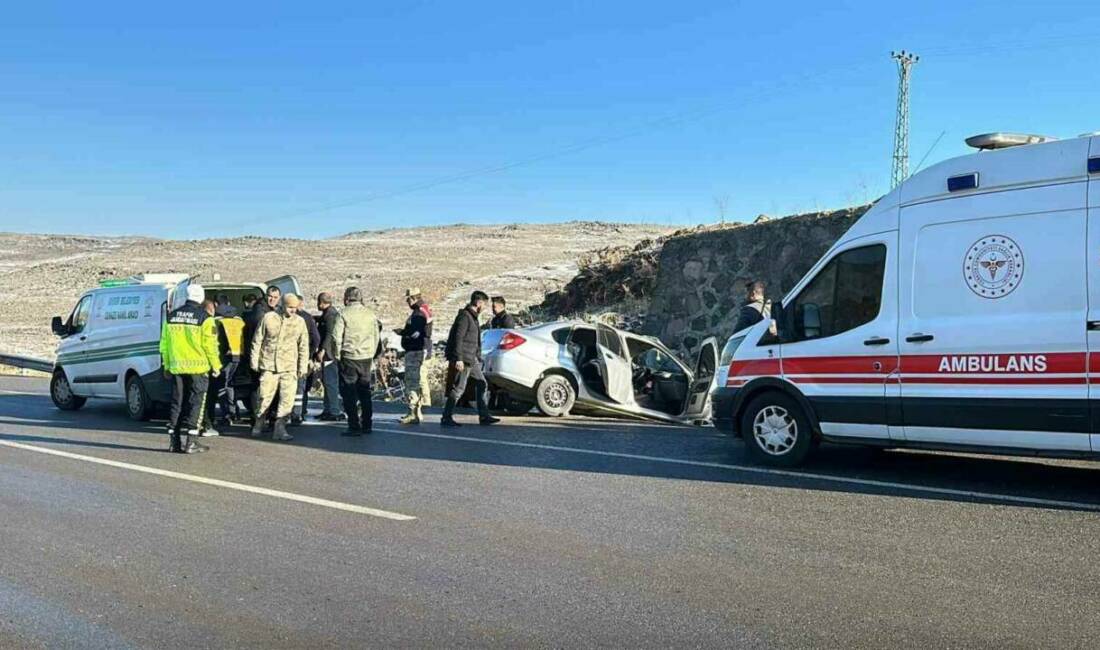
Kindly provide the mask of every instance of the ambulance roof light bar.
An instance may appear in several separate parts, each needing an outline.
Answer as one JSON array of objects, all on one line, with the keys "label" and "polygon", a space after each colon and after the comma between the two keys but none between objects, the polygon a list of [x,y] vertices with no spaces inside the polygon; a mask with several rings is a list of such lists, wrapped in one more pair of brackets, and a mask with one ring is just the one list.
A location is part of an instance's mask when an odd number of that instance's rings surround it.
[{"label": "ambulance roof light bar", "polygon": [[1058,139],[1050,136],[999,132],[994,132],[972,136],[966,139],[967,146],[981,150],[992,150],[1024,145],[1037,144],[1053,141]]}]

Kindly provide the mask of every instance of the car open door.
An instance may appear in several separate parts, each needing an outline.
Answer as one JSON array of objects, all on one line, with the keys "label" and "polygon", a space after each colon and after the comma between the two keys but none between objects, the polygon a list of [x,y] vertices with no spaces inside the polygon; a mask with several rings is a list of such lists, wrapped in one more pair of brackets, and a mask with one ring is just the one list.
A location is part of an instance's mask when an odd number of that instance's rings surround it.
[{"label": "car open door", "polygon": [[265,285],[269,288],[273,286],[277,287],[284,296],[289,292],[302,297],[301,288],[298,279],[292,275],[286,275],[266,281]]},{"label": "car open door", "polygon": [[624,346],[618,332],[612,328],[598,323],[597,328],[597,346],[599,354],[597,359],[606,393],[611,400],[620,404],[631,404],[633,396],[632,370],[630,361],[626,358]]},{"label": "car open door", "polygon": [[688,393],[683,416],[692,419],[706,419],[709,409],[709,393],[717,369],[718,357],[717,340],[712,336],[703,341],[692,377],[692,381]]}]

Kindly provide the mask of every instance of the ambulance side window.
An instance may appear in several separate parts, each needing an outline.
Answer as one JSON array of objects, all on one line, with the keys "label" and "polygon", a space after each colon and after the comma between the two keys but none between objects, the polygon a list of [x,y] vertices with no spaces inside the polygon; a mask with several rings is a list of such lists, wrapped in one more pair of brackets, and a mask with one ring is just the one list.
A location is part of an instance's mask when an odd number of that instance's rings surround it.
[{"label": "ambulance side window", "polygon": [[829,337],[848,331],[875,319],[879,314],[886,257],[886,247],[880,244],[846,250],[832,259],[805,288],[794,301],[792,342]]},{"label": "ambulance side window", "polygon": [[80,333],[85,329],[90,318],[93,296],[85,296],[78,304],[74,310],[71,319],[71,324],[70,333],[75,334]]}]

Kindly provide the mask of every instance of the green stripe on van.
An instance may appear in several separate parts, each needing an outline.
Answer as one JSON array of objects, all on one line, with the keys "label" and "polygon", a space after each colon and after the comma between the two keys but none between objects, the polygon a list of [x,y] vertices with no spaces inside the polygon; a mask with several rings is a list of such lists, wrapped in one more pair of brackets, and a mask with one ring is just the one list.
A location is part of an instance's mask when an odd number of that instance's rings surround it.
[{"label": "green stripe on van", "polygon": [[74,352],[58,355],[57,364],[62,365],[71,365],[118,359],[139,356],[159,355],[159,341],[148,341],[137,343],[100,349],[89,352]]}]

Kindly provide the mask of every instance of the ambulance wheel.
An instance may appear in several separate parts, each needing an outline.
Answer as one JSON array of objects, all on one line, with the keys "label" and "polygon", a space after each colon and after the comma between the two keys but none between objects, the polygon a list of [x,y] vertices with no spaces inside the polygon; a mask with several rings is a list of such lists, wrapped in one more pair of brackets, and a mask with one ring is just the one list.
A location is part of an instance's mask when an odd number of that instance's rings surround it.
[{"label": "ambulance wheel", "polygon": [[135,421],[141,422],[148,421],[153,415],[154,406],[149,397],[140,376],[133,374],[126,380],[126,397],[127,411],[130,418]]},{"label": "ambulance wheel", "polygon": [[86,398],[78,396],[74,394],[63,370],[57,369],[53,374],[50,385],[50,392],[51,398],[56,407],[62,410],[69,411],[74,411],[80,409],[86,402]]},{"label": "ambulance wheel", "polygon": [[813,433],[808,419],[795,399],[781,392],[775,391],[762,394],[752,399],[742,415],[740,428],[749,458],[757,463],[775,466],[790,467],[800,465],[813,447]]},{"label": "ambulance wheel", "polygon": [[568,415],[574,405],[576,398],[576,392],[568,379],[560,375],[551,374],[542,378],[536,386],[535,392],[538,409],[544,414],[551,417],[556,417]]}]

